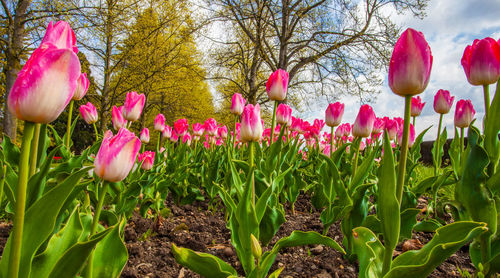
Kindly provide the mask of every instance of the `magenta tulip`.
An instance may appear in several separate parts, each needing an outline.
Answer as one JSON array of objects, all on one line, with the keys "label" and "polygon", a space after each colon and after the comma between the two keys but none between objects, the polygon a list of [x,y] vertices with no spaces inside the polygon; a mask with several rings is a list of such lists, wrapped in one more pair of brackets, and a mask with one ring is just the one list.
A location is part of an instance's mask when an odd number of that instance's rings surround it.
[{"label": "magenta tulip", "polygon": [[[410,148],[413,146],[415,139],[415,130],[413,125],[411,123],[410,126],[409,131],[408,148]],[[397,142],[401,147],[403,134],[403,129],[399,129],[397,133]]]},{"label": "magenta tulip", "polygon": [[329,104],[325,112],[325,120],[326,124],[330,127],[335,127],[339,125],[341,123],[344,112],[344,107],[345,107],[344,103],[336,102],[332,104]]},{"label": "magenta tulip", "polygon": [[138,161],[141,162],[142,162],[141,167],[142,169],[147,171],[152,169],[154,163],[155,153],[155,152],[150,151],[146,151],[142,154],[139,154],[138,157]]},{"label": "magenta tulip", "polygon": [[55,24],[51,21],[48,26],[45,34],[42,40],[41,44],[50,44],[60,49],[69,49],[77,55],[78,51],[76,44],[76,37],[72,29],[68,23],[64,21],[59,21]]},{"label": "magenta tulip", "polygon": [[124,128],[121,128],[115,136],[106,136],[104,137],[100,148],[94,161],[94,171],[98,177],[106,181],[113,182],[119,182],[126,178],[134,164],[141,145],[140,140],[131,132]]},{"label": "magenta tulip", "polygon": [[422,33],[408,27],[408,29],[402,33],[394,48],[390,62],[389,69],[389,85],[392,91],[396,94],[402,96],[419,94],[423,92],[428,84],[433,60],[430,48]]},{"label": "magenta tulip", "polygon": [[173,133],[170,137],[171,138],[169,138],[172,143],[176,143],[178,140],[179,136],[177,134]]},{"label": "magenta tulip", "polygon": [[188,132],[182,136],[182,142],[188,146],[192,145],[191,144],[192,138],[189,132]]},{"label": "magenta tulip", "polygon": [[132,92],[127,93],[125,102],[124,103],[123,115],[126,120],[131,121],[136,121],[140,118],[145,102],[145,95],[143,94],[139,94],[136,92],[132,91]]},{"label": "magenta tulip", "polygon": [[459,100],[456,105],[454,121],[455,126],[459,128],[467,128],[470,124],[474,118],[475,114],[475,111],[473,106],[471,102],[471,100]]},{"label": "magenta tulip", "polygon": [[228,131],[226,126],[220,126],[217,131],[217,136],[220,138],[226,139],[227,137]]},{"label": "magenta tulip", "polygon": [[420,115],[426,103],[421,100],[420,96],[416,96],[418,97],[412,97],[411,102],[411,115],[412,117],[416,117]]},{"label": "magenta tulip", "polygon": [[167,125],[165,125],[163,130],[162,133],[162,137],[164,138],[168,138],[168,139],[172,137],[173,135],[173,131],[172,127],[171,127]]},{"label": "magenta tulip", "polygon": [[241,119],[240,136],[241,141],[244,142],[258,141],[261,137],[263,132],[263,128],[260,115],[260,108],[259,104],[254,105],[249,104],[244,108]]},{"label": "magenta tulip", "polygon": [[178,120],[174,122],[174,131],[177,136],[181,137],[185,134],[186,134],[189,128],[189,125],[187,119],[183,118],[184,119],[178,119]]},{"label": "magenta tulip", "polygon": [[383,118],[379,118],[377,117],[374,122],[372,132],[373,135],[377,135],[381,133],[384,130],[385,126],[385,120]]},{"label": "magenta tulip", "polygon": [[163,131],[165,128],[165,118],[163,114],[158,114],[155,119],[154,124],[154,129],[157,131],[163,132]]},{"label": "magenta tulip", "polygon": [[276,111],[276,120],[278,124],[287,125],[291,117],[292,110],[288,105],[284,104],[279,104]]},{"label": "magenta tulip", "polygon": [[124,119],[122,109],[123,111],[123,106],[118,107],[114,106],[112,108],[112,118],[113,128],[118,131],[119,130],[122,128],[126,127],[127,123],[128,122]]},{"label": "magenta tulip", "polygon": [[359,111],[352,129],[352,132],[353,136],[358,137],[369,137],[372,131],[374,122],[375,122],[376,117],[371,106],[366,104],[361,106]]},{"label": "magenta tulip", "polygon": [[145,144],[149,143],[150,139],[149,129],[148,128],[144,128],[144,130],[143,128],[140,134],[140,138],[141,142]]},{"label": "magenta tulip", "polygon": [[98,116],[97,111],[95,107],[92,103],[89,102],[85,105],[81,105],[79,109],[82,116],[82,117],[87,124],[92,124],[98,121]]},{"label": "magenta tulip", "polygon": [[193,135],[196,136],[201,137],[203,134],[205,129],[203,124],[198,123],[194,123],[192,127],[193,131]]},{"label": "magenta tulip", "polygon": [[211,118],[210,118],[206,120],[204,124],[204,128],[206,132],[209,136],[215,136],[217,132],[217,123],[215,119]]},{"label": "magenta tulip", "polygon": [[87,77],[87,73],[81,73],[77,81],[77,86],[76,88],[72,99],[75,100],[81,100],[86,94],[88,90],[89,86],[89,81]]},{"label": "magenta tulip", "polygon": [[443,114],[447,114],[450,110],[453,104],[454,98],[454,96],[451,96],[449,91],[441,89],[436,93],[436,94],[434,98],[434,109],[436,113]]},{"label": "magenta tulip", "polygon": [[500,77],[500,43],[489,37],[481,40],[474,40],[472,46],[468,45],[464,51],[461,62],[467,78],[470,84],[475,85],[489,85],[497,82]]},{"label": "magenta tulip", "polygon": [[232,97],[232,103],[231,108],[230,110],[232,114],[237,115],[241,115],[241,114],[243,111],[245,104],[246,101],[245,100],[240,93],[235,93]]},{"label": "magenta tulip", "polygon": [[269,78],[266,84],[266,88],[268,96],[270,100],[278,101],[282,101],[286,98],[289,76],[288,72],[282,69],[278,69],[278,70],[272,73]]}]

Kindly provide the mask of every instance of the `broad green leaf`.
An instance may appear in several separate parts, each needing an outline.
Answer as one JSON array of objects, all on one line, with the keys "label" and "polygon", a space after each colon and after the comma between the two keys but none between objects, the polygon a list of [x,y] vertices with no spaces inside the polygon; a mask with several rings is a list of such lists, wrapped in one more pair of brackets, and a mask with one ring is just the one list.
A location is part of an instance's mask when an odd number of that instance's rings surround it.
[{"label": "broad green leaf", "polygon": [[412,237],[412,233],[413,229],[417,222],[416,216],[420,213],[420,210],[415,208],[409,208],[401,212],[401,222],[400,239],[411,239]]},{"label": "broad green leaf", "polygon": [[369,175],[374,164],[375,159],[374,161],[375,156],[377,153],[377,151],[373,151],[368,157],[366,157],[356,171],[355,175],[352,179],[350,184],[349,185],[349,191],[354,192],[359,185],[361,185],[368,176]]},{"label": "broad green leaf", "polygon": [[1,150],[2,148],[4,158],[7,163],[13,168],[18,168],[19,161],[20,155],[20,151],[18,147],[14,144],[13,144],[9,136],[4,135],[3,138],[2,142],[0,144]]},{"label": "broad green leaf", "polygon": [[128,259],[128,254],[127,249],[120,235],[120,226],[124,224],[125,219],[123,219],[121,224],[117,223],[108,235],[105,236],[97,245],[94,252],[92,275],[93,278],[110,278],[119,277]]},{"label": "broad green leaf", "polygon": [[41,166],[39,171],[29,179],[27,191],[27,197],[26,208],[29,208],[34,202],[40,198],[44,191],[45,185],[45,180],[48,172],[49,172],[53,156],[55,156],[56,152],[59,150],[60,146],[54,148],[50,153],[47,158]]},{"label": "broad green leaf", "polygon": [[382,259],[384,255],[385,249],[384,247],[377,237],[372,231],[365,227],[358,227],[352,230],[353,244],[353,251],[357,256],[359,264],[359,278],[376,278],[381,277],[382,271]]},{"label": "broad green leaf", "polygon": [[191,250],[186,248],[180,248],[173,244],[172,245],[172,252],[175,258],[178,263],[201,275],[205,277],[222,278],[228,277],[232,275],[238,276],[236,270],[231,266],[225,262],[218,258],[210,254],[197,252]]},{"label": "broad green leaf", "polygon": [[500,82],[497,82],[497,87],[495,95],[491,104],[488,116],[487,116],[484,128],[484,146],[491,161],[495,166],[498,162],[500,154],[498,134],[500,130],[500,121],[497,119],[500,119]]},{"label": "broad green leaf", "polygon": [[434,232],[439,228],[443,226],[436,220],[434,219],[428,219],[430,220],[425,220],[418,223],[413,227],[414,231],[419,232]]}]

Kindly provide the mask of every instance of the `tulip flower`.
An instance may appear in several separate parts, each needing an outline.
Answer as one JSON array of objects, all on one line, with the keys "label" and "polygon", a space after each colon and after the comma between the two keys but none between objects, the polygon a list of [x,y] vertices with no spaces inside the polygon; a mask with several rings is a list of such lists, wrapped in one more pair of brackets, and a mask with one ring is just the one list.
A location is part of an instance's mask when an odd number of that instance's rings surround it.
[{"label": "tulip flower", "polygon": [[[413,125],[411,124],[410,123],[409,133],[409,137],[408,146],[406,147],[410,148],[413,146],[415,139],[415,130]],[[403,129],[399,129],[397,133],[397,139],[398,145],[402,146],[403,133]]]},{"label": "tulip flower", "polygon": [[174,131],[177,136],[180,137],[187,133],[189,127],[187,119],[183,118],[184,119],[178,119],[178,120],[174,122]]},{"label": "tulip flower", "polygon": [[286,126],[291,117],[292,110],[288,105],[284,104],[279,104],[276,113],[276,117],[277,123],[281,124]]},{"label": "tulip flower", "polygon": [[430,48],[422,33],[408,27],[408,29],[402,33],[394,48],[390,62],[389,69],[389,86],[394,93],[401,96],[414,95],[422,93],[428,84],[433,60]]},{"label": "tulip flower", "polygon": [[188,146],[192,145],[191,144],[192,137],[191,136],[188,131],[187,133],[182,136],[182,142]]},{"label": "tulip flower", "polygon": [[169,138],[172,143],[176,143],[178,140],[179,136],[177,134],[173,133],[170,137],[171,138]]},{"label": "tulip flower", "polygon": [[204,126],[205,130],[209,136],[215,136],[217,132],[217,128],[218,129],[216,120],[212,118],[210,118],[205,121]]},{"label": "tulip flower", "polygon": [[140,117],[144,106],[145,100],[145,95],[143,94],[138,94],[137,92],[131,91],[133,92],[128,92],[126,96],[126,99],[123,106],[123,115],[126,120],[133,122],[133,121],[137,121]]},{"label": "tulip flower", "polygon": [[395,139],[398,131],[399,130],[398,126],[398,122],[396,120],[388,118],[389,117],[384,117],[385,125],[385,130],[387,131],[389,139],[391,141]]},{"label": "tulip flower", "polygon": [[293,131],[299,132],[300,128],[301,130],[302,122],[303,122],[302,119],[298,118],[296,118],[292,116],[291,119],[292,117],[292,123],[290,129]]},{"label": "tulip flower", "polygon": [[48,26],[45,34],[42,40],[41,44],[50,44],[60,49],[65,48],[72,50],[77,55],[78,51],[76,44],[76,37],[72,29],[68,23],[64,21],[60,21],[54,24],[51,20]]},{"label": "tulip flower", "polygon": [[352,129],[353,136],[358,137],[369,137],[372,131],[374,122],[375,122],[376,117],[371,106],[366,104],[361,106],[359,111]]},{"label": "tulip flower", "polygon": [[443,114],[447,114],[450,110],[453,104],[454,98],[454,96],[451,96],[449,91],[441,89],[436,93],[436,94],[434,98],[434,109],[436,113]]},{"label": "tulip flower", "polygon": [[376,118],[374,122],[372,131],[372,135],[377,135],[379,134],[384,130],[385,126],[385,122],[384,118]]},{"label": "tulip flower", "polygon": [[471,100],[459,100],[456,105],[455,115],[454,120],[454,124],[459,128],[466,128],[469,126],[473,119],[475,114],[475,111],[471,102]]},{"label": "tulip flower", "polygon": [[413,118],[413,125],[415,125],[415,118],[419,116],[421,113],[426,103],[421,100],[420,96],[415,96],[417,97],[412,97],[411,102],[411,115]]},{"label": "tulip flower", "polygon": [[124,119],[122,109],[123,111],[123,106],[118,107],[114,106],[113,105],[112,112],[112,119],[113,127],[115,130],[119,130],[122,128],[126,127],[127,123],[128,122]]},{"label": "tulip flower", "polygon": [[242,142],[247,142],[258,141],[261,137],[263,132],[263,128],[260,116],[260,108],[259,104],[254,105],[248,104],[244,109],[242,114],[240,132],[240,137]]},{"label": "tulip flower", "polygon": [[165,127],[165,118],[163,114],[158,114],[155,119],[154,125],[154,129],[157,131],[163,132],[163,131]]},{"label": "tulip flower", "polygon": [[289,78],[289,74],[283,69],[279,69],[272,73],[269,78],[266,84],[266,89],[269,99],[275,101],[274,106],[271,129],[271,142],[273,142],[274,138],[275,119],[278,102],[284,100],[286,97],[287,90]]},{"label": "tulip flower", "polygon": [[167,125],[166,124],[162,133],[163,138],[167,138],[168,139],[172,137],[173,135],[173,131],[172,127],[171,127]]},{"label": "tulip flower", "polygon": [[81,105],[79,109],[82,116],[82,117],[87,124],[93,124],[98,121],[98,116],[97,111],[95,107],[92,103],[89,102],[85,105]]},{"label": "tulip flower", "polygon": [[344,124],[343,133],[344,131],[343,136],[347,137],[351,134],[352,128],[352,126],[348,123],[346,123]]},{"label": "tulip flower", "polygon": [[203,135],[205,128],[204,130],[204,125],[199,123],[194,123],[192,127],[193,131],[193,135],[196,136],[201,137]]},{"label": "tulip flower", "polygon": [[344,127],[345,126],[341,125],[340,126],[339,125],[335,131],[335,137],[338,138],[342,138],[344,135]]},{"label": "tulip flower", "polygon": [[235,93],[232,97],[232,103],[231,108],[230,110],[232,114],[237,115],[241,115],[241,114],[243,111],[245,104],[246,101],[245,100],[240,93]]},{"label": "tulip flower", "polygon": [[325,112],[325,119],[326,125],[333,128],[334,127],[338,126],[341,122],[344,113],[344,109],[345,105],[343,103],[337,102],[332,104],[329,104]]},{"label": "tulip flower", "polygon": [[149,143],[150,139],[149,129],[148,128],[144,128],[144,130],[143,128],[140,134],[140,138],[141,142],[145,144]]},{"label": "tulip flower", "polygon": [[218,128],[217,132],[217,136],[220,138],[226,139],[227,137],[228,131],[226,126],[222,126]]},{"label": "tulip flower", "polygon": [[134,133],[122,127],[115,136],[108,137],[104,136],[103,141],[94,161],[94,171],[98,177],[99,177],[103,180],[111,182],[119,182],[126,178],[132,167],[133,166],[141,145],[140,139],[136,137]]},{"label": "tulip flower", "polygon": [[88,90],[89,86],[89,81],[87,77],[87,73],[81,73],[77,81],[77,86],[74,93],[72,100],[81,100],[86,94]]},{"label": "tulip flower", "polygon": [[142,169],[147,171],[152,169],[154,163],[155,153],[155,152],[150,151],[146,151],[142,154],[139,154],[138,157],[138,161],[141,162],[142,162],[141,167]]}]

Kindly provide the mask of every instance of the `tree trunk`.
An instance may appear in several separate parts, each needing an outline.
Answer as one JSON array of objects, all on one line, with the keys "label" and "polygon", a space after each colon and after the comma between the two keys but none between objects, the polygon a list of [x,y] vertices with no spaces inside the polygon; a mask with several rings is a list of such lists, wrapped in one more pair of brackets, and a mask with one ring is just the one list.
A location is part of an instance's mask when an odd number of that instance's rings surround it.
[{"label": "tree trunk", "polygon": [[112,1],[108,1],[107,10],[107,16],[105,29],[106,35],[106,49],[105,54],[104,77],[104,81],[102,94],[101,105],[101,118],[100,127],[104,132],[107,128],[107,124],[108,120],[107,116],[108,108],[108,101],[110,88],[110,84],[111,72],[110,73],[111,65],[111,60],[112,50],[113,36]]}]

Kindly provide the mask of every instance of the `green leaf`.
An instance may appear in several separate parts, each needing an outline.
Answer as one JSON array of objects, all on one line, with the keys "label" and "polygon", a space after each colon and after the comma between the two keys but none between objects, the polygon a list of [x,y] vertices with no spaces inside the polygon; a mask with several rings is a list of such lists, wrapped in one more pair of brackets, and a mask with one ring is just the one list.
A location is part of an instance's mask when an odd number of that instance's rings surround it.
[{"label": "green leaf", "polygon": [[400,239],[411,239],[412,237],[412,233],[413,229],[417,222],[416,216],[420,213],[420,209],[413,208],[409,208],[401,212],[401,222]]},{"label": "green leaf", "polygon": [[432,240],[425,245],[422,249],[413,251],[407,251],[399,256],[393,261],[391,270],[383,278],[402,277],[426,277],[439,265],[464,245],[477,236],[487,230],[485,223],[469,222],[456,222],[447,225],[436,230],[436,233]]},{"label": "green leaf", "polygon": [[455,136],[451,142],[450,145],[448,152],[449,154],[453,170],[456,176],[457,176],[461,173],[460,156],[460,149],[458,149],[463,147],[460,144],[460,136],[456,127],[455,128]]},{"label": "green leaf", "polygon": [[34,202],[40,198],[44,191],[45,187],[45,182],[48,171],[49,172],[53,156],[55,155],[58,150],[59,150],[60,146],[54,148],[50,153],[48,157],[41,166],[39,171],[29,179],[27,191],[27,199],[26,208],[29,208]]},{"label": "green leaf", "polygon": [[443,147],[447,139],[447,133],[446,128],[444,128],[439,138],[439,141],[434,141],[434,143],[431,151],[433,156],[434,165],[437,165],[438,168],[441,167],[443,152]]},{"label": "green leaf", "polygon": [[425,220],[418,223],[413,228],[415,232],[434,232],[439,228],[443,226],[436,220],[434,219],[428,219],[430,220]]},{"label": "green leaf", "polygon": [[359,263],[359,278],[374,278],[381,277],[382,273],[382,268],[383,264],[382,259],[384,255],[384,247],[377,237],[372,231],[365,227],[356,227],[352,232],[354,253],[357,255]]},{"label": "green leaf", "polygon": [[218,258],[210,254],[205,253],[195,252],[189,249],[185,248],[180,248],[173,244],[172,245],[172,252],[175,258],[178,263],[201,275],[205,277],[221,278],[228,277],[232,275],[238,276],[236,270],[231,266],[225,262]]},{"label": "green leaf", "polygon": [[425,134],[431,127],[428,127],[428,128],[422,131],[416,138],[413,145],[410,150],[410,153],[412,157],[414,162],[417,162],[421,156],[420,152],[421,148],[421,143]]},{"label": "green leaf", "polygon": [[[19,277],[29,277],[32,260],[38,249],[47,239],[53,231],[58,214],[66,199],[80,179],[89,172],[87,167],[70,176],[63,182],[46,193],[27,210],[25,217],[24,231],[22,239],[22,247],[20,262],[22,266],[20,269]],[[6,278],[8,268],[11,240],[10,236],[5,247],[0,265],[0,274]]]},{"label": "green leaf", "polygon": [[5,135],[3,137],[2,143],[1,141],[0,146],[3,151],[4,158],[13,168],[17,168],[19,163],[20,154],[20,150],[19,149],[16,145],[12,143],[11,138]]},{"label": "green leaf", "polygon": [[500,155],[498,134],[500,130],[500,121],[497,119],[500,119],[500,82],[497,82],[497,87],[495,95],[491,104],[488,116],[487,116],[484,128],[484,146],[493,165],[497,165]]},{"label": "green leaf", "polygon": [[125,219],[123,219],[121,223],[116,224],[109,234],[100,241],[97,245],[94,252],[93,262],[92,277],[99,278],[109,278],[118,277],[123,269],[128,259],[128,254],[127,249],[120,235],[120,228],[124,223]]},{"label": "green leaf", "polygon": [[373,151],[368,157],[364,159],[362,163],[358,168],[356,171],[355,176],[353,177],[349,186],[349,191],[354,192],[357,187],[363,183],[370,173],[375,161],[374,159],[376,154],[377,154],[377,151]]}]

